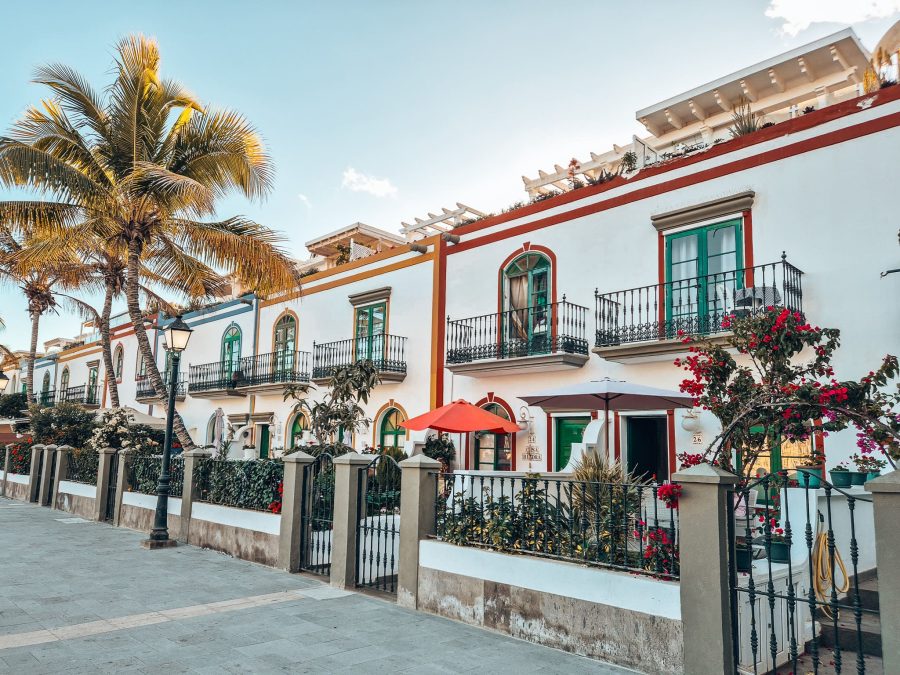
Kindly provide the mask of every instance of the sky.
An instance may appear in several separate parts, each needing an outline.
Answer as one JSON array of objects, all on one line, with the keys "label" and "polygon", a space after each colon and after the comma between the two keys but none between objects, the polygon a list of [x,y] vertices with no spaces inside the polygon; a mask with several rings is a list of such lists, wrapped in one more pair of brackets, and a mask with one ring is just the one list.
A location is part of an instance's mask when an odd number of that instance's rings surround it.
[{"label": "sky", "polygon": [[[80,71],[99,90],[109,82],[114,45],[122,36],[138,32],[158,38],[164,75],[178,80],[209,106],[237,110],[248,118],[262,134],[276,167],[275,189],[263,203],[251,203],[237,196],[221,201],[218,216],[245,215],[285,234],[285,247],[298,258],[307,258],[305,241],[357,221],[396,232],[402,222],[462,202],[483,211],[495,211],[526,197],[521,178],[627,142],[647,132],[634,120],[635,111],[698,85],[851,25],[869,49],[900,16],[900,0],[745,0],[728,3],[715,0],[617,2],[598,0],[572,0],[553,4],[531,0],[404,0],[321,2],[162,0],[141,3],[51,0],[36,4],[0,0],[4,29],[0,49],[0,133],[47,93],[30,82],[35,66],[60,61]],[[24,301],[15,287],[0,284],[1,343],[13,349],[27,349],[30,328]],[[64,312],[43,318],[40,340],[78,334],[80,318]],[[0,188],[0,200],[16,196]]]}]

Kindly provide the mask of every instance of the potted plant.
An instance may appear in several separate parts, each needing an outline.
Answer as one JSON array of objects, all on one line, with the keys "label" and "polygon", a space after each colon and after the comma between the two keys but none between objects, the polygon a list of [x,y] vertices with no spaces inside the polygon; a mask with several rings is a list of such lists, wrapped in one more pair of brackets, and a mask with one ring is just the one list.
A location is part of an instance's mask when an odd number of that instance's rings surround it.
[{"label": "potted plant", "polygon": [[441,473],[448,473],[456,456],[454,443],[447,435],[443,433],[439,435],[432,435],[426,438],[425,444],[422,451],[424,455],[441,462]]},{"label": "potted plant", "polygon": [[735,559],[736,571],[741,572],[748,573],[752,571],[753,550],[749,543],[745,537],[737,536],[735,544]]},{"label": "potted plant", "polygon": [[767,522],[764,515],[759,517],[759,521],[761,524],[758,529],[761,535],[769,534],[769,541],[767,545],[767,557],[774,563],[790,563],[790,545],[786,542],[785,537],[784,529],[778,526],[777,515],[777,511],[775,516],[771,516]]},{"label": "potted plant", "polygon": [[852,483],[852,475],[845,463],[842,462],[829,471],[831,481],[834,487],[849,487]]},{"label": "potted plant", "polygon": [[862,455],[856,454],[851,457],[857,469],[857,471],[865,476],[864,481],[870,480],[880,475],[881,470],[886,466],[886,462],[878,459],[874,456],[870,454],[864,454]]},{"label": "potted plant", "polygon": [[243,447],[243,455],[245,460],[250,460],[258,458],[258,454],[256,449],[254,445],[247,445]]},{"label": "potted plant", "polygon": [[817,488],[821,486],[821,480],[824,468],[824,456],[819,450],[813,450],[811,455],[798,464],[796,478],[800,487]]}]

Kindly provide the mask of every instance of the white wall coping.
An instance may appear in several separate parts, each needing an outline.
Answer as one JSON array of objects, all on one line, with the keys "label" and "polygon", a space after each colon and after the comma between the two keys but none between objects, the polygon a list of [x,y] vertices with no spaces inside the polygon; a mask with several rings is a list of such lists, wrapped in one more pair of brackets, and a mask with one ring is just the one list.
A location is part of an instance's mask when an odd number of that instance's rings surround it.
[{"label": "white wall coping", "polygon": [[20,484],[28,484],[31,477],[27,474],[22,474],[8,473],[5,479],[9,482]]},{"label": "white wall coping", "polygon": [[204,521],[276,535],[280,535],[280,528],[281,518],[280,514],[235,508],[195,501],[192,505],[191,519]]},{"label": "white wall coping", "polygon": [[422,539],[420,543],[420,566],[469,577],[478,578],[528,589],[649,614],[675,620],[681,620],[680,601],[680,583],[524,555],[514,555]]},{"label": "white wall coping", "polygon": [[[157,495],[148,495],[136,492],[124,492],[122,496],[122,504],[155,511],[157,500]],[[182,498],[170,497],[168,501],[168,513],[180,516]]]},{"label": "white wall coping", "polygon": [[66,481],[64,480],[59,482],[59,492],[88,498],[96,499],[96,486],[72,481]]}]

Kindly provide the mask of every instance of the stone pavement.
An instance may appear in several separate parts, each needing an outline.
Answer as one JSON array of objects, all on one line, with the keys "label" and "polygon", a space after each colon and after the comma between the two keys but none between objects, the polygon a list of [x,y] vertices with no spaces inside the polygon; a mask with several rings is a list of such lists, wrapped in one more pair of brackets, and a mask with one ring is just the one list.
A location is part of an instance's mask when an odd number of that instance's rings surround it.
[{"label": "stone pavement", "polygon": [[190,546],[150,552],[139,547],[143,534],[74,518],[66,513],[0,498],[0,673],[97,673],[101,672],[234,673],[292,672],[297,673],[453,673],[475,671],[498,673],[626,673],[630,671],[425,614],[406,610],[380,599],[333,589],[314,578],[288,574]]}]

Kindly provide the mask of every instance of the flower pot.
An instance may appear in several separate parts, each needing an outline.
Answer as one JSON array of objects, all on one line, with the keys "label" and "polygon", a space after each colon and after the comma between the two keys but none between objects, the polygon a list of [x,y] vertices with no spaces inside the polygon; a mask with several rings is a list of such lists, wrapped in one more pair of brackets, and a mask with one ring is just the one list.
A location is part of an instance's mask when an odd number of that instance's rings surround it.
[{"label": "flower pot", "polygon": [[871,471],[866,474],[866,479],[864,480],[868,481],[871,480],[880,476],[880,471]]},{"label": "flower pot", "polygon": [[796,478],[801,488],[802,487],[817,488],[821,486],[821,467],[799,467],[797,470]]},{"label": "flower pot", "polygon": [[243,447],[243,456],[244,460],[252,460],[258,458],[258,450],[254,447]]},{"label": "flower pot", "polygon": [[738,572],[750,572],[752,569],[752,550],[749,548],[739,546],[735,548],[735,556],[736,568]]},{"label": "flower pot", "polygon": [[851,485],[863,485],[866,481],[868,476],[867,472],[862,472],[856,471],[854,472],[850,472],[851,480]]},{"label": "flower pot", "polygon": [[774,563],[790,563],[790,546],[785,542],[771,542],[768,553],[770,560]]},{"label": "flower pot", "polygon": [[852,472],[846,471],[829,471],[831,482],[834,487],[842,487],[840,488],[850,487],[852,483]]}]

